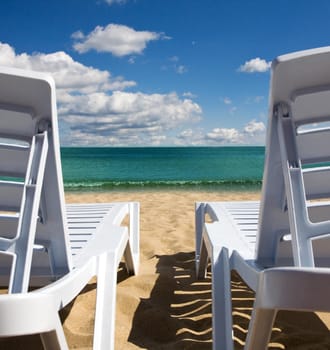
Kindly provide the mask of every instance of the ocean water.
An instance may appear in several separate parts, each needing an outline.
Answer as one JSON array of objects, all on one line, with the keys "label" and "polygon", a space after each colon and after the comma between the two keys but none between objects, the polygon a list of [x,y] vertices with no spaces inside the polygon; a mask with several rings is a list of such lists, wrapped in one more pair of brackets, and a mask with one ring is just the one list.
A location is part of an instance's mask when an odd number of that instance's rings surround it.
[{"label": "ocean water", "polygon": [[65,189],[69,191],[96,191],[138,189],[167,189],[212,190],[216,189],[229,190],[253,190],[260,189],[264,162],[264,147],[156,147],[134,148],[125,147],[121,148],[112,147],[94,148],[72,148],[61,148],[61,154]]}]

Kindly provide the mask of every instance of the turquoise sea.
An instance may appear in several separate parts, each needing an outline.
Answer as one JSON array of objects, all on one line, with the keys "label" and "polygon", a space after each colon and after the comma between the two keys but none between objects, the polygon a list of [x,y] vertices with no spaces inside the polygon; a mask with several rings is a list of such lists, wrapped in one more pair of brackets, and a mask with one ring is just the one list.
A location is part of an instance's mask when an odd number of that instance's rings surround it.
[{"label": "turquoise sea", "polygon": [[260,189],[264,162],[264,147],[157,147],[133,148],[125,147],[119,148],[115,147],[89,148],[72,147],[68,148],[64,147],[61,152],[65,190],[70,191],[94,191],[123,190],[168,189],[211,190],[217,189],[228,190],[253,190]]}]

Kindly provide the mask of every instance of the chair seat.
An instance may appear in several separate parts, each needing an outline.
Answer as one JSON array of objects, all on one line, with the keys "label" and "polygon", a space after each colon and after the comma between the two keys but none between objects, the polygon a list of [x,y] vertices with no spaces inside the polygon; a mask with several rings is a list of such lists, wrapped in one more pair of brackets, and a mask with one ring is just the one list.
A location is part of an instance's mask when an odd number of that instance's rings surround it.
[{"label": "chair seat", "polygon": [[103,225],[106,218],[109,217],[108,222],[112,224],[115,222],[121,222],[128,211],[128,203],[94,203],[89,204],[70,204],[66,205],[67,220],[70,246],[70,248],[73,258],[73,264],[76,256],[80,254],[82,250],[86,247],[97,231],[100,225]]}]

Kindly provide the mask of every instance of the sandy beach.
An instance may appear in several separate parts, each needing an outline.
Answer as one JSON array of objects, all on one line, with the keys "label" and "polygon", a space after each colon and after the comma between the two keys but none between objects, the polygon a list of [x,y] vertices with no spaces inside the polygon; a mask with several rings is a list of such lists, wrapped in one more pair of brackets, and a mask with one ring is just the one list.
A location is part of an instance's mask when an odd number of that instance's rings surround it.
[{"label": "sandy beach", "polygon": [[[210,275],[203,281],[196,280],[194,270],[194,201],[235,200],[255,200],[260,198],[260,192],[248,192],[152,191],[138,191],[133,192],[81,193],[66,193],[66,202],[99,202],[122,201],[139,201],[141,206],[141,262],[139,276],[128,276],[121,266],[118,274],[115,348],[120,349],[212,349]],[[328,314],[280,312],[276,320],[270,349],[330,349],[330,338],[329,331],[330,319]],[[70,349],[92,349],[93,317],[95,297],[95,281],[91,281],[78,297],[60,313]],[[237,276],[233,273],[232,283],[235,342],[235,349],[242,349],[254,295]],[[0,349],[42,349],[38,337],[26,337],[22,339],[0,340]]]}]

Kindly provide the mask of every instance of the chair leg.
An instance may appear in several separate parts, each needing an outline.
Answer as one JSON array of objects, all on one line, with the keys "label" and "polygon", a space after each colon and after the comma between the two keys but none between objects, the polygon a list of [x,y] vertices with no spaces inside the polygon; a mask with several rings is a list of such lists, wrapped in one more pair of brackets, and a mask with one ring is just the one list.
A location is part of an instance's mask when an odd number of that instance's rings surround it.
[{"label": "chair leg", "polygon": [[212,265],[213,269],[212,274],[212,307],[213,329],[213,350],[221,350],[219,349],[233,350],[232,325],[232,314],[231,291],[231,274],[228,254],[228,250],[225,248],[221,248],[220,252],[213,251],[213,260]]},{"label": "chair leg", "polygon": [[244,349],[247,350],[262,350],[267,349],[268,344],[271,336],[273,324],[276,316],[277,310],[273,309],[254,308],[252,314],[251,321],[250,321],[248,334],[246,339],[246,343]]},{"label": "chair leg", "polygon": [[114,350],[115,322],[116,292],[117,276],[117,259],[114,253],[106,253],[99,257],[99,263],[97,279],[96,303],[95,322],[94,329],[93,350],[101,350],[105,349],[110,350]]},{"label": "chair leg", "polygon": [[[195,245],[196,243],[195,249],[195,253],[196,271],[200,271],[200,261],[202,252],[200,251],[204,248],[202,247],[203,241],[203,237],[202,239],[203,234],[205,218],[205,203],[201,203],[197,202],[195,205]],[[200,276],[203,277],[205,276]]]},{"label": "chair leg", "polygon": [[198,279],[202,279],[206,277],[207,266],[209,259],[208,260],[208,255],[207,248],[206,248],[204,240],[202,240],[199,255],[199,260],[196,264],[197,271],[196,269]]},{"label": "chair leg", "polygon": [[60,319],[58,315],[57,316],[56,327],[54,330],[47,332],[41,333],[40,336],[43,346],[45,350],[69,350],[64,333]]},{"label": "chair leg", "polygon": [[126,263],[126,267],[129,274],[137,275],[139,267],[139,235],[140,229],[139,224],[140,226],[139,219],[139,203],[129,203],[129,215],[130,219],[129,230],[129,241],[125,250],[124,254]]}]

